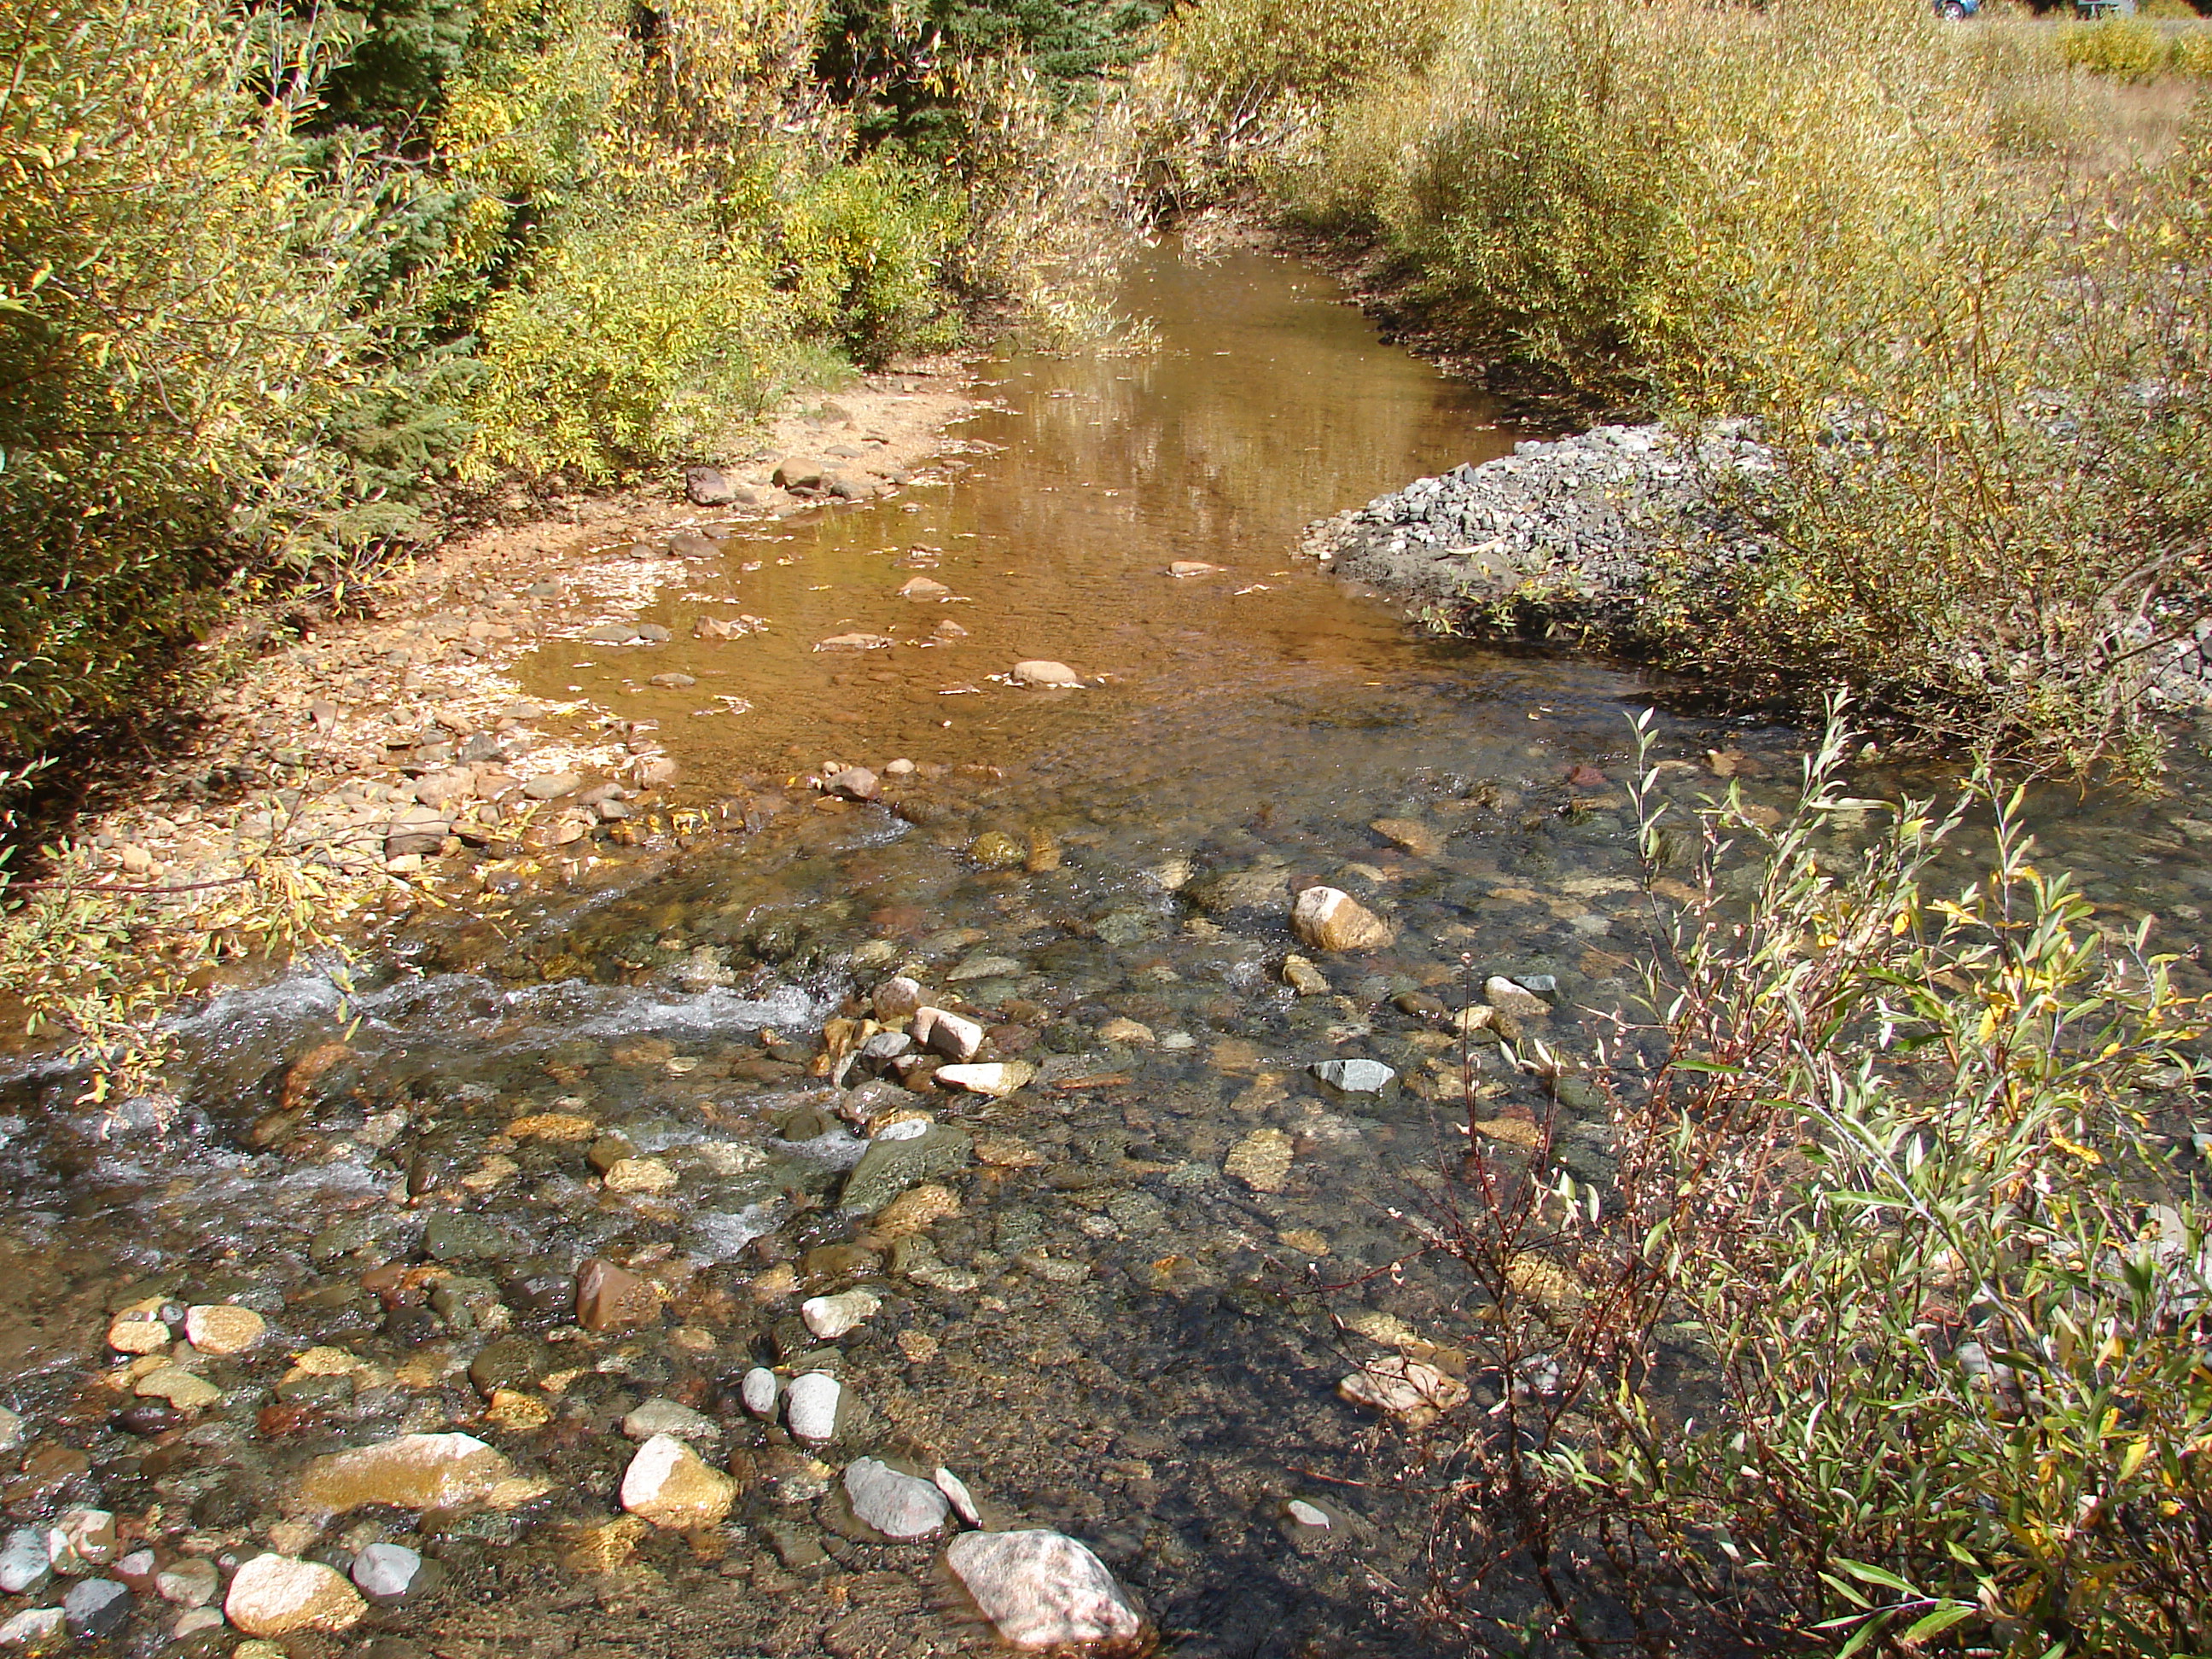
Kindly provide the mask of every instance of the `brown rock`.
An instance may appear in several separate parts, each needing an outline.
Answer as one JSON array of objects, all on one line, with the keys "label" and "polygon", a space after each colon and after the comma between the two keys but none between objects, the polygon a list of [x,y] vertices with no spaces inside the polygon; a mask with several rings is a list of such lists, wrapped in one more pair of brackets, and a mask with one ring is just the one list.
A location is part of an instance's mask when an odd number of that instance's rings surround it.
[{"label": "brown rock", "polygon": [[947,586],[924,575],[916,575],[905,583],[899,590],[899,596],[908,599],[934,600],[950,598],[954,591]]},{"label": "brown rock", "polygon": [[1383,818],[1374,821],[1370,826],[1373,830],[1409,854],[1419,858],[1432,859],[1440,855],[1443,848],[1443,839],[1434,829],[1419,820],[1405,818]]},{"label": "brown rock", "polygon": [[887,981],[875,988],[872,998],[874,1011],[878,1020],[888,1022],[913,1015],[923,1006],[921,987],[911,978],[901,975]]},{"label": "brown rock", "polygon": [[661,1298],[656,1285],[602,1259],[587,1260],[577,1274],[576,1323],[590,1332],[610,1332],[659,1322]]},{"label": "brown rock", "polygon": [[817,458],[793,456],[781,461],[772,472],[772,483],[780,488],[793,491],[814,491],[824,489],[828,471],[823,462]]},{"label": "brown rock", "polygon": [[823,787],[826,793],[856,801],[868,801],[875,799],[879,792],[879,781],[875,773],[867,768],[856,766],[844,769],[823,779]]},{"label": "brown rock", "polygon": [[1081,678],[1069,665],[1049,659],[1029,659],[1014,664],[1012,672],[1014,681],[1025,685],[1045,687],[1080,687],[1083,684]]},{"label": "brown rock", "polygon": [[888,636],[864,632],[852,632],[826,638],[817,642],[813,649],[817,652],[862,652],[888,648],[895,642]]},{"label": "brown rock", "polygon": [[721,506],[750,500],[750,493],[731,481],[720,469],[706,466],[696,466],[687,469],[685,475],[685,491],[690,501],[700,506]]},{"label": "brown rock", "polygon": [[1291,916],[1292,929],[1307,945],[1320,951],[1345,951],[1376,949],[1389,944],[1392,931],[1382,921],[1341,890],[1324,886],[1307,888],[1296,900]]}]

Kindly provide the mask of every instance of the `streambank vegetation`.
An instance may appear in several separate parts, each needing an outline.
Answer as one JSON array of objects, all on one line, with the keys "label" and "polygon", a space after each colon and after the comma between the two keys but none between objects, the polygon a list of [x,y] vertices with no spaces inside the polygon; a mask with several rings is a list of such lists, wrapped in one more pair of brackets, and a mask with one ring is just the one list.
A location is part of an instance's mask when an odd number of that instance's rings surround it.
[{"label": "streambank vegetation", "polygon": [[1158,190],[1179,205],[1242,201],[1360,261],[1371,291],[1442,349],[1504,369],[1565,410],[1658,415],[1686,432],[1720,417],[1749,417],[1779,464],[1755,491],[1717,479],[1729,520],[1768,550],[1719,581],[1695,544],[1679,547],[1640,618],[1638,648],[1739,693],[1812,711],[1826,687],[1854,686],[1875,715],[2039,766],[2154,768],[2159,742],[2142,691],[2149,661],[2203,617],[2209,480],[2204,298],[2212,262],[2208,134],[2188,78],[2207,35],[2193,23],[2063,26],[2002,15],[1954,27],[1912,5],[1803,0],[1762,7],[1548,5],[1540,0],[1395,0],[1388,6],[1224,0],[1177,15],[1145,81]]},{"label": "streambank vegetation", "polygon": [[[1421,1468],[1442,1482],[1427,1613],[1484,1651],[2155,1656],[2207,1652],[2212,1443],[2206,1218],[2192,1135],[2205,1077],[2197,1010],[2143,935],[2110,937],[2067,879],[2037,868],[2015,795],[1987,774],[1954,805],[1856,800],[1843,793],[1844,733],[1832,720],[1795,816],[1774,825],[1723,799],[1685,819],[1644,774],[1640,841],[1656,912],[1650,1019],[1586,1069],[1538,1046],[1513,1059],[1553,1071],[1560,1099],[1610,1104],[1617,1168],[1596,1184],[1560,1172],[1546,1123],[1530,1148],[1468,1127],[1468,1156],[1425,1236],[1466,1272],[1462,1365],[1476,1401],[1423,1442]],[[1186,210],[1240,202],[1357,260],[1375,297],[1450,356],[1501,366],[1567,410],[1657,416],[1685,435],[1745,419],[1778,463],[1754,487],[1711,480],[1728,529],[1764,550],[1720,574],[1693,538],[1661,544],[1635,646],[1751,698],[1808,708],[1844,684],[1886,719],[2038,769],[2154,773],[2161,743],[2145,665],[2206,617],[2212,136],[2195,107],[2205,33],[2190,21],[2067,26],[2001,15],[1949,27],[1917,6],[1797,0],[1762,6],[1219,1],[1175,16],[1143,82],[1159,197]],[[1869,847],[1836,836],[1872,811],[1890,820]]]},{"label": "streambank vegetation", "polygon": [[1079,320],[1099,176],[1066,139],[1068,118],[1153,21],[1142,0],[907,8],[813,0],[365,0],[349,6],[92,3],[15,7],[0,34],[9,70],[0,97],[0,753],[26,760],[177,686],[216,623],[258,597],[344,592],[395,550],[433,538],[465,493],[506,477],[606,484],[699,457],[789,387],[962,340],[972,318],[995,307],[1066,324]]}]

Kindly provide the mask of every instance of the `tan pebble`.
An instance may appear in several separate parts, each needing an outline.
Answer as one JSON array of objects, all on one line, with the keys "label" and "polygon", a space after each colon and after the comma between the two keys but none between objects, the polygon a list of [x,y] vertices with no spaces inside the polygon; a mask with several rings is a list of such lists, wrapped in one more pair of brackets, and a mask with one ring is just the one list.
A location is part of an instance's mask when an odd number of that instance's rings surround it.
[{"label": "tan pebble", "polygon": [[351,1627],[366,1612],[366,1603],[344,1578],[326,1565],[277,1555],[264,1555],[243,1564],[234,1577],[225,1600],[224,1612],[232,1625],[249,1636],[272,1637],[309,1632],[337,1632]]},{"label": "tan pebble", "polygon": [[1501,1118],[1475,1122],[1474,1126],[1478,1133],[1488,1138],[1526,1149],[1534,1149],[1540,1142],[1541,1132],[1534,1123],[1523,1120]]},{"label": "tan pebble", "polygon": [[902,1352],[910,1363],[923,1364],[934,1358],[940,1346],[938,1340],[922,1332],[909,1329],[899,1332],[896,1340]]},{"label": "tan pebble", "polygon": [[1307,888],[1295,900],[1291,925],[1298,938],[1310,947],[1326,951],[1352,951],[1379,948],[1390,943],[1392,930],[1378,917],[1340,890],[1322,886]]},{"label": "tan pebble", "polygon": [[617,1160],[606,1171],[602,1180],[607,1190],[624,1194],[654,1195],[671,1192],[680,1183],[676,1170],[657,1158],[632,1158]]},{"label": "tan pebble", "polygon": [[793,1294],[799,1287],[796,1270],[788,1263],[780,1263],[766,1270],[753,1279],[750,1287],[757,1298],[764,1301],[775,1299]]},{"label": "tan pebble", "polygon": [[1507,1285],[1523,1296],[1553,1308],[1570,1308],[1581,1303],[1588,1291],[1579,1278],[1564,1267],[1535,1255],[1524,1254],[1515,1257],[1507,1268]]},{"label": "tan pebble", "polygon": [[933,1184],[915,1188],[896,1198],[873,1218],[870,1230],[885,1239],[896,1239],[919,1233],[940,1220],[959,1214],[962,1207],[959,1199],[947,1188]]},{"label": "tan pebble", "polygon": [[1259,1192],[1280,1192],[1286,1184],[1292,1153],[1291,1137],[1279,1128],[1264,1127],[1248,1133],[1232,1149],[1224,1162],[1224,1171]]},{"label": "tan pebble", "polygon": [[1433,860],[1443,851],[1443,840],[1433,828],[1415,819],[1401,818],[1383,818],[1374,821],[1370,828],[1413,856]]},{"label": "tan pebble", "polygon": [[164,1365],[138,1378],[134,1391],[141,1397],[164,1399],[179,1410],[201,1409],[222,1400],[222,1389],[176,1365]]},{"label": "tan pebble", "polygon": [[167,1347],[173,1338],[168,1326],[158,1316],[163,1298],[153,1297],[133,1304],[115,1316],[108,1328],[106,1340],[110,1347],[119,1352],[143,1356]]},{"label": "tan pebble", "polygon": [[1036,1068],[1025,1061],[1016,1061],[943,1066],[933,1076],[933,1082],[994,1098],[1002,1098],[1016,1092],[1033,1080],[1036,1074]]},{"label": "tan pebble", "polygon": [[736,1496],[736,1484],[729,1476],[708,1466],[678,1439],[658,1434],[641,1445],[624,1473],[618,1496],[624,1510],[659,1527],[679,1529],[719,1525],[727,1516]]},{"label": "tan pebble", "polygon": [[975,1146],[975,1155],[978,1162],[986,1165],[1004,1168],[1035,1168],[1043,1162],[1042,1155],[1027,1143],[1008,1137],[990,1137],[978,1141]]},{"label": "tan pebble", "polygon": [[355,1374],[371,1369],[368,1362],[346,1350],[331,1346],[322,1345],[308,1348],[295,1357],[287,1379],[308,1376],[327,1376]]},{"label": "tan pebble", "polygon": [[551,1420],[553,1413],[550,1403],[541,1396],[504,1389],[496,1389],[492,1392],[484,1417],[489,1425],[506,1431],[526,1431],[541,1428]]},{"label": "tan pebble", "polygon": [[568,1571],[586,1577],[614,1571],[627,1563],[651,1529],[650,1524],[637,1516],[626,1514],[599,1525],[579,1528],[571,1536],[573,1540],[562,1562]]},{"label": "tan pebble", "polygon": [[256,1345],[265,1334],[266,1325],[261,1315],[249,1309],[227,1304],[193,1305],[187,1310],[185,1325],[186,1339],[202,1353],[227,1355],[242,1352]]},{"label": "tan pebble", "polygon": [[454,1508],[488,1499],[497,1486],[514,1475],[509,1462],[489,1445],[464,1433],[414,1434],[317,1458],[303,1472],[287,1509],[305,1516],[332,1516],[365,1505],[380,1504],[420,1512],[432,1508]]},{"label": "tan pebble", "polygon": [[1345,1400],[1393,1414],[1408,1416],[1450,1409],[1469,1398],[1466,1386],[1429,1364],[1398,1355],[1389,1355],[1370,1362],[1340,1382],[1339,1393]]}]

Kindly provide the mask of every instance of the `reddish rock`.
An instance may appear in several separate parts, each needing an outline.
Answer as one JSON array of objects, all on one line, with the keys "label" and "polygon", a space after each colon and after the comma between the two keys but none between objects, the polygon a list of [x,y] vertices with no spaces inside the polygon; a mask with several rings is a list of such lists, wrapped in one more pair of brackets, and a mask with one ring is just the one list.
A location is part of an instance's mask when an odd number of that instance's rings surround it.
[{"label": "reddish rock", "polygon": [[643,1279],[599,1258],[587,1261],[579,1271],[577,1279],[576,1314],[578,1325],[592,1332],[610,1332],[659,1322],[661,1301],[657,1287]]}]

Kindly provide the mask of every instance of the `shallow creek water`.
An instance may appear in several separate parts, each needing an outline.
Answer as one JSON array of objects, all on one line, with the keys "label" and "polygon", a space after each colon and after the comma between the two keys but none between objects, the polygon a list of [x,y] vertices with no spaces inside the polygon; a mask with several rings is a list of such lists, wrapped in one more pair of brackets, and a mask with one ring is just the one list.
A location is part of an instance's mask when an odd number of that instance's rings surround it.
[{"label": "shallow creek water", "polygon": [[[1638,680],[1596,665],[1419,641],[1395,613],[1286,557],[1299,524],[1415,476],[1510,447],[1468,394],[1376,340],[1324,279],[1257,256],[1191,267],[1162,254],[1132,279],[1128,305],[1158,326],[1157,351],[1090,360],[1010,356],[990,371],[1003,405],[965,428],[967,471],[900,498],[736,534],[658,610],[679,642],[648,655],[554,647],[529,671],[533,690],[581,689],[661,729],[686,771],[733,802],[731,830],[674,842],[647,831],[488,920],[414,921],[391,934],[349,1002],[316,975],[225,994],[193,1015],[166,1129],[140,1104],[103,1121],[49,1071],[6,1080],[0,1400],[27,1419],[1,1492],[13,1526],[95,1502],[159,1554],[234,1559],[266,1545],[337,1563],[386,1538],[433,1557],[447,1582],[336,1637],[288,1637],[289,1652],[456,1656],[900,1655],[989,1650],[928,1545],[883,1542],[840,1507],[833,1471],[865,1452],[951,1468],[997,1523],[1055,1527],[1088,1541],[1139,1595],[1173,1652],[1196,1655],[1419,1654],[1426,1640],[1390,1587],[1418,1590],[1425,1503],[1401,1483],[1397,1443],[1334,1388],[1351,1364],[1383,1351],[1329,1317],[1452,1343],[1455,1289],[1415,1261],[1393,1210],[1421,1203],[1451,1145],[1460,1057],[1435,1023],[1395,1003],[1422,991],[1457,1006],[1464,973],[1553,976],[1557,1046],[1587,1048],[1576,1010],[1620,1003],[1648,935],[1620,784]],[[902,971],[1038,1075],[1003,1101],[879,1082],[859,1098],[814,1073],[823,1026]],[[2167,948],[2189,949],[2211,883],[2188,789],[2158,802],[2054,801],[2045,837],[2122,924],[2155,913]],[[286,1517],[308,1459],[412,1431],[476,1434],[550,1489],[524,1507]],[[728,1522],[684,1534],[616,1524],[628,1412],[656,1397],[700,1411],[743,1488]],[[222,1397],[184,1413],[133,1398],[103,1340],[112,1311],[147,1297],[257,1309],[271,1334],[243,1355],[184,1358]],[[851,1118],[923,1112],[969,1140],[922,1180],[945,1196],[860,1214],[840,1201],[865,1143]],[[1291,890],[1322,879],[1395,924],[1388,948],[1320,960],[1328,993],[1299,996],[1281,980]],[[859,1410],[817,1456],[744,1413],[736,1382],[753,1365],[834,1370]],[[1799,744],[1790,732],[1667,718],[1663,753],[1741,752],[1753,798],[1782,799]],[[625,1330],[579,1328],[575,1274],[593,1257],[652,1280],[663,1307]],[[914,760],[873,805],[818,799],[800,773]],[[796,1318],[799,1297],[860,1285],[882,1305],[832,1343]],[[1021,690],[992,678],[1028,657],[1058,658],[1095,682],[1079,690]],[[1489,1113],[1507,1124],[1547,1109],[1542,1085],[1491,1066]],[[1381,1095],[1335,1093],[1308,1068],[1355,1057],[1398,1073]],[[1601,1179],[1603,1125],[1569,1121],[1563,1161]],[[150,1651],[174,1611],[143,1594],[118,1645]],[[769,628],[729,641],[691,639],[695,618],[744,614]],[[900,641],[857,654],[811,648],[849,631]],[[899,598],[923,573],[965,602]],[[52,1584],[0,1604],[0,1615],[59,1599]],[[1178,580],[1177,558],[1227,568]]]}]

